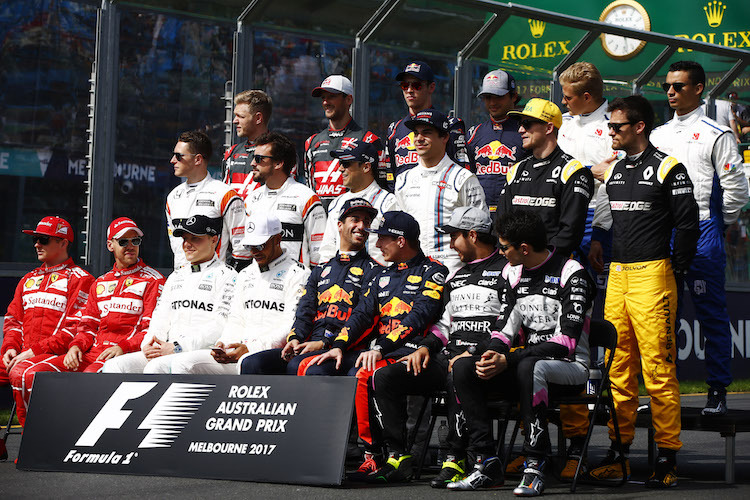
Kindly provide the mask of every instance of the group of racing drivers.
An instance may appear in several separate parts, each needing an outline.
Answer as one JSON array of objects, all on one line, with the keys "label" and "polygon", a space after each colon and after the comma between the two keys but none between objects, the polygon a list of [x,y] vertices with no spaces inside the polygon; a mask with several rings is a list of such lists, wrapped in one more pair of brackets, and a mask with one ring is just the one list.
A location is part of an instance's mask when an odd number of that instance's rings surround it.
[{"label": "group of racing drivers", "polygon": [[[628,473],[637,404],[637,375],[641,370],[649,395],[659,453],[647,487],[676,486],[676,453],[680,448],[680,403],[676,372],[676,314],[683,285],[690,290],[706,339],[709,393],[704,415],[725,414],[731,342],[724,290],[723,234],[748,200],[748,185],[731,131],[706,117],[700,105],[706,76],[699,64],[687,61],[671,64],[663,86],[675,116],[654,130],[654,109],[641,95],[605,101],[602,76],[591,63],[575,63],[559,76],[568,114],[546,99],[531,98],[520,111],[515,78],[501,69],[486,74],[479,93],[490,119],[466,131],[463,121],[431,107],[436,78],[428,64],[413,60],[396,77],[408,108],[407,116],[391,124],[383,140],[351,119],[352,83],[342,75],[330,75],[311,94],[320,98],[329,127],[305,141],[304,170],[298,173],[295,147],[285,135],[269,130],[271,98],[258,89],[235,96],[234,122],[241,141],[225,152],[223,183],[207,174],[213,145],[203,132],[182,132],[171,157],[175,175],[186,179],[167,196],[166,216],[175,269],[166,279],[138,256],[146,236],[133,220],[121,216],[109,225],[106,244],[114,258],[114,268],[96,280],[68,256],[75,231],[65,219],[49,215],[30,231],[41,266],[21,278],[5,318],[0,383],[11,383],[21,424],[25,421],[36,372],[63,372],[336,375],[357,377],[355,408],[365,461],[349,478],[378,484],[409,480],[413,472],[406,431],[407,395],[431,395],[445,390],[449,418],[448,451],[432,487],[465,490],[502,486],[505,474],[520,474],[516,496],[539,496],[551,464],[546,412],[550,395],[582,392],[589,378],[589,322],[597,293],[605,293],[604,316],[619,332],[610,382],[623,440],[613,442],[604,459],[586,472],[595,480],[616,480]],[[493,441],[487,403],[495,398],[519,402],[525,435],[522,456],[504,465]],[[585,405],[562,408],[563,430],[570,443],[559,477],[572,479],[589,422]]]}]

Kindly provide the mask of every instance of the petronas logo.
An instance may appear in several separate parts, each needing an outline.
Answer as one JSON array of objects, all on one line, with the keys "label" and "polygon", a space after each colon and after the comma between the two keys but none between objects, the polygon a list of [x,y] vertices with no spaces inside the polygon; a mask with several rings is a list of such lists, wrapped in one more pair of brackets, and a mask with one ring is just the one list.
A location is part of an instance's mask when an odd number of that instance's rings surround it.
[{"label": "petronas logo", "polygon": [[721,24],[726,6],[720,1],[714,0],[713,2],[709,1],[707,5],[703,7],[706,15],[707,21],[710,27],[717,27]]},{"label": "petronas logo", "polygon": [[541,38],[545,32],[546,23],[542,21],[533,19],[529,19],[528,21],[530,28],[531,33],[534,38]]}]

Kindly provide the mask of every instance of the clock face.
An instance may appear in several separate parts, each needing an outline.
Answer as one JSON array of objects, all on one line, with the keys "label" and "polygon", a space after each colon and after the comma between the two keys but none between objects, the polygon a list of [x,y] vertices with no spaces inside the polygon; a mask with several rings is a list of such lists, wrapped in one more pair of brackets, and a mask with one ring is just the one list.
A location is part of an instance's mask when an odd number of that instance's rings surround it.
[{"label": "clock face", "polygon": [[[600,17],[600,21],[610,24],[645,31],[650,30],[650,20],[647,13],[643,7],[635,1],[627,0],[617,0],[606,7]],[[620,60],[630,59],[640,52],[645,45],[646,41],[608,34],[602,34],[601,38],[603,49],[610,57]]]}]

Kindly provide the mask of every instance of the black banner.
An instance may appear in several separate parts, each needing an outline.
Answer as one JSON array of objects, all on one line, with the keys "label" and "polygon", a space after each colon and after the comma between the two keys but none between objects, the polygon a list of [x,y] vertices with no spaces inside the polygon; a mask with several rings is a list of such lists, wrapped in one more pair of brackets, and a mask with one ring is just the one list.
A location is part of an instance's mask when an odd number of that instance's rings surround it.
[{"label": "black banner", "polygon": [[355,379],[349,377],[142,375],[76,374],[40,373],[35,380],[32,400],[18,458],[18,469],[31,470],[174,476],[317,485],[337,485],[341,483],[354,398]]}]

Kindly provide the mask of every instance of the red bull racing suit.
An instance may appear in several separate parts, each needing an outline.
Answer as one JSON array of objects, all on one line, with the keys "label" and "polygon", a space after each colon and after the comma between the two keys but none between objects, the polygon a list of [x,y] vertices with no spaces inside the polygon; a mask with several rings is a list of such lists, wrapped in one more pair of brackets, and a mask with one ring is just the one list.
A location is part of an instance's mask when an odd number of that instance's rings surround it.
[{"label": "red bull racing suit", "polygon": [[[678,295],[673,269],[682,274],[688,269],[695,253],[699,235],[697,204],[693,196],[693,186],[684,165],[649,144],[639,157],[620,160],[605,173],[606,196],[602,191],[595,218],[594,239],[598,230],[610,228],[597,226],[602,221],[611,220],[613,237],[613,261],[610,266],[604,317],[618,329],[618,343],[610,373],[611,388],[623,443],[630,444],[634,438],[638,393],[637,373],[641,371],[652,402],[651,407],[656,442],[660,448],[679,450],[681,446],[680,396],[676,370],[677,342],[675,323]],[[611,212],[611,219],[599,217],[605,211]],[[610,437],[614,440],[614,430],[610,423]],[[670,241],[674,238],[673,248],[670,252]]]},{"label": "red bull racing suit", "polygon": [[471,170],[475,173],[484,191],[487,204],[492,216],[495,216],[500,195],[506,183],[506,177],[512,165],[527,157],[530,153],[523,148],[521,136],[518,131],[519,125],[518,119],[509,117],[499,122],[490,119],[469,129],[466,149]]},{"label": "red bull racing suit", "polygon": [[[431,325],[439,319],[442,309],[442,297],[443,287],[448,271],[446,267],[421,253],[406,262],[395,263],[376,274],[370,282],[350,317],[331,345],[345,352],[352,346],[368,341],[373,321],[376,320],[374,349],[380,350],[383,358],[377,364],[376,370],[391,363],[414,350]],[[357,383],[355,402],[360,439],[369,445],[373,443],[372,431],[377,431],[377,426],[371,426],[372,380],[373,371],[361,369],[356,371]]]}]

